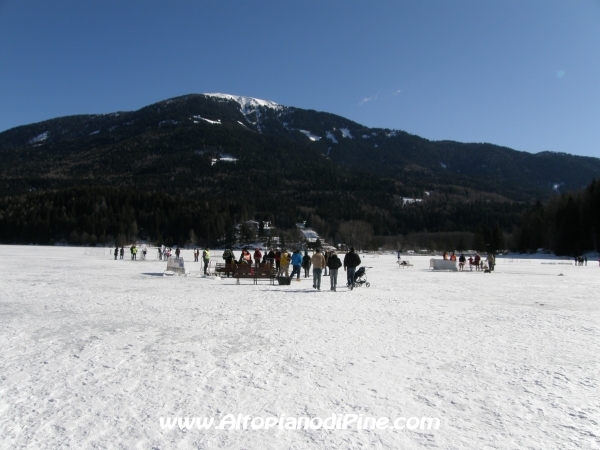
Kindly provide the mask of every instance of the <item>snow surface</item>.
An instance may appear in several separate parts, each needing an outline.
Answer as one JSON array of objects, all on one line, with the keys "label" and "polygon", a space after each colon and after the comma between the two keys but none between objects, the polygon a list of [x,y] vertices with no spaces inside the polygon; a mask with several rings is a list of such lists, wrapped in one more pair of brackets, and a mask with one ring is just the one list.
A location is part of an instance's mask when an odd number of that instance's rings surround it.
[{"label": "snow surface", "polygon": [[[394,255],[362,256],[371,287],[314,292],[309,279],[289,286],[253,285],[245,279],[239,287],[232,279],[162,276],[167,263],[158,261],[114,261],[108,249],[0,246],[0,449],[110,448],[177,449],[312,449],[365,448],[392,449],[599,449],[599,419],[600,269],[597,262],[578,268],[563,260],[526,260],[500,259],[494,274],[430,272],[429,257],[411,257],[412,268],[399,269]],[[161,430],[158,417],[195,416],[222,417],[229,413],[256,416],[299,416],[328,417],[332,414],[358,413],[376,417],[423,416],[441,418],[440,429],[424,431],[366,430]],[[188,270],[200,272],[200,263],[193,263],[192,250],[183,250]]]}]

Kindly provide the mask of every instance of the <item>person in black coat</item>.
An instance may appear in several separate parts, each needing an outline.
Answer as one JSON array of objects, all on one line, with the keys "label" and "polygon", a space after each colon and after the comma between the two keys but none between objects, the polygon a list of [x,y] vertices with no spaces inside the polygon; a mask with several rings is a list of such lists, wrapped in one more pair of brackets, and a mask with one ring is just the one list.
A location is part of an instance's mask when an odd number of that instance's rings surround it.
[{"label": "person in black coat", "polygon": [[342,263],[335,251],[332,251],[329,256],[327,263],[327,267],[329,268],[330,278],[330,282],[331,286],[330,290],[336,291],[337,282],[338,268],[342,267]]},{"label": "person in black coat", "polygon": [[311,257],[309,256],[307,251],[306,250],[302,260],[302,268],[304,269],[305,273],[305,278],[308,278],[309,276],[309,272],[311,264]]},{"label": "person in black coat", "polygon": [[359,256],[355,251],[355,247],[350,247],[350,251],[345,255],[343,263],[344,269],[347,273],[347,283],[351,290],[352,290],[355,284],[355,276],[356,268],[361,264],[361,260]]}]

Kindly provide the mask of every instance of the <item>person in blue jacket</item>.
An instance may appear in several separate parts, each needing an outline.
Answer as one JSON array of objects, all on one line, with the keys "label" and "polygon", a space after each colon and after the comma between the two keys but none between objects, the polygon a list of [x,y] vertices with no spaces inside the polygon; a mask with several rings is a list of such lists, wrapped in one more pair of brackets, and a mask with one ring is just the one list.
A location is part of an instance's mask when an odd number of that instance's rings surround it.
[{"label": "person in blue jacket", "polygon": [[291,278],[293,278],[295,273],[297,276],[297,280],[301,279],[300,278],[300,275],[303,257],[299,249],[297,249],[293,252],[292,256],[291,261],[293,269],[291,274]]}]

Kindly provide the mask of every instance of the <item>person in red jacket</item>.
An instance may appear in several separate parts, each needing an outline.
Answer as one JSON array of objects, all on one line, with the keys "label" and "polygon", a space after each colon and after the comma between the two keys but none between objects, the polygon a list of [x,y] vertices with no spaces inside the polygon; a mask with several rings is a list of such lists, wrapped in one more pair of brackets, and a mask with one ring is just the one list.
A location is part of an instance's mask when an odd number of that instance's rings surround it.
[{"label": "person in red jacket", "polygon": [[254,253],[253,257],[256,265],[257,265],[260,263],[262,256],[262,255],[260,247],[257,247],[254,252]]}]

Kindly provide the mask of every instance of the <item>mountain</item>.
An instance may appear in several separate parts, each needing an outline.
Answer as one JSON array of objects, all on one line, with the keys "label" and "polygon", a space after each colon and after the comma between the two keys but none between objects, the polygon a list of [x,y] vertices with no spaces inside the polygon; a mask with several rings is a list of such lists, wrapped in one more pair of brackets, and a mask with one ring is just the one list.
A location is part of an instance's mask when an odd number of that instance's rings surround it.
[{"label": "mountain", "polygon": [[[339,221],[364,218],[374,225],[376,234],[393,234],[427,230],[448,231],[473,230],[476,224],[498,222],[506,230],[515,224],[524,203],[548,198],[557,192],[583,187],[600,174],[600,159],[547,152],[532,154],[484,143],[469,144],[447,141],[431,141],[402,131],[367,127],[333,114],[296,108],[247,97],[219,94],[192,94],[159,102],[136,111],[62,117],[0,132],[0,196],[4,196],[4,206],[0,203],[0,226],[22,195],[40,208],[49,201],[53,204],[46,214],[51,218],[56,205],[76,197],[99,197],[85,206],[94,210],[110,198],[135,202],[138,212],[153,201],[139,197],[145,195],[177,196],[193,205],[199,215],[193,220],[204,222],[211,216],[210,235],[221,236],[232,220],[259,217],[285,227],[311,214],[332,221],[331,235]],[[84,214],[73,211],[73,219],[60,234],[70,227],[84,232],[79,220]],[[403,197],[424,199],[418,208],[404,208]],[[29,222],[24,211],[20,219],[10,219],[15,235],[20,234],[18,223]],[[53,222],[39,211],[35,220]],[[188,233],[184,228],[177,230],[177,237]],[[136,213],[126,220],[137,220]]]},{"label": "mountain", "polygon": [[581,188],[600,175],[600,159],[548,152],[532,154],[484,143],[469,144],[447,141],[432,141],[401,131],[366,127],[336,115],[291,107],[252,98],[220,94],[186,95],[163,101],[134,112],[64,117],[16,128],[0,133],[1,193],[11,193],[32,189],[63,186],[65,179],[93,182],[94,178],[106,176],[118,183],[170,170],[177,174],[196,166],[196,160],[226,154],[236,158],[278,158],[278,149],[289,149],[296,154],[327,159],[335,165],[365,171],[399,181],[407,195],[422,196],[424,191],[432,191],[444,186],[456,186],[499,195],[515,200],[546,198],[554,192]]}]

